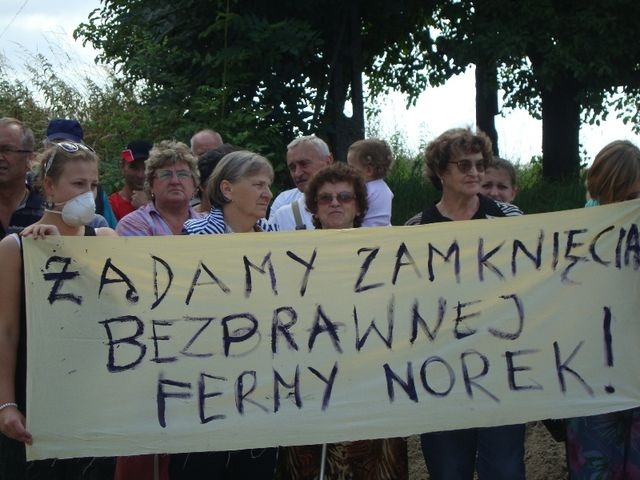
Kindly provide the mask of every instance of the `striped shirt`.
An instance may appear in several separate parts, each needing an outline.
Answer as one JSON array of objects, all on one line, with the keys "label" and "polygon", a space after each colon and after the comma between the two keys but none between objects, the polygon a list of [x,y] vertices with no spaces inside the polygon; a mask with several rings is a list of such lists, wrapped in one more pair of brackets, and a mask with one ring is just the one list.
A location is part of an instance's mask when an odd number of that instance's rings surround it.
[{"label": "striped shirt", "polygon": [[[195,235],[200,234],[217,234],[230,233],[230,230],[225,222],[222,210],[212,206],[210,213],[203,218],[194,218],[186,221],[183,227],[183,234]],[[273,231],[277,229],[265,219],[260,219],[256,222],[256,226],[259,231]]]}]

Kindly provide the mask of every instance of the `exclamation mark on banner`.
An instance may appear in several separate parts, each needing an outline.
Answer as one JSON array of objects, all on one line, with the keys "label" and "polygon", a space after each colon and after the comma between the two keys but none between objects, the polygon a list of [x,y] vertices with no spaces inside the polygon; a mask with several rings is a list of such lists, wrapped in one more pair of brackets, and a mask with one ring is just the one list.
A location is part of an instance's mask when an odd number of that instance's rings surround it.
[{"label": "exclamation mark on banner", "polygon": [[[611,323],[612,318],[611,311],[609,307],[605,306],[604,309],[603,327],[604,335],[604,343],[606,366],[609,367],[614,367],[614,362],[612,346]],[[610,384],[605,386],[605,391],[610,394],[612,394],[615,392],[615,388]]]}]

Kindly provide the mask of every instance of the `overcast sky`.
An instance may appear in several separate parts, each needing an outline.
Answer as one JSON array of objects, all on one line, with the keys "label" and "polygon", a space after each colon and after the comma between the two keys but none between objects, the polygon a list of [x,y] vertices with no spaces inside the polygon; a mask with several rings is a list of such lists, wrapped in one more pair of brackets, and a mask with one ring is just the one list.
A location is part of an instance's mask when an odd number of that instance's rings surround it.
[{"label": "overcast sky", "polygon": [[99,6],[99,0],[65,0],[60,2],[53,0],[2,0],[2,7],[0,11],[0,51],[9,61],[14,68],[20,68],[26,57],[25,52],[40,53],[52,59],[59,58],[61,53],[65,53],[84,62],[92,62],[96,52],[89,48],[83,48],[80,42],[73,41],[72,32],[80,22],[86,21],[91,11]]},{"label": "overcast sky", "polygon": [[[18,75],[30,54],[40,53],[50,59],[54,66],[65,65],[67,71],[80,76],[89,75],[94,78],[101,73],[92,65],[96,52],[73,40],[72,33],[78,24],[87,20],[90,12],[101,5],[99,0],[3,0],[0,12],[0,51]],[[396,131],[403,132],[410,150],[417,151],[419,145],[434,138],[448,128],[473,125],[475,121],[474,105],[475,100],[473,70],[469,69],[466,74],[453,78],[443,87],[426,91],[415,106],[406,112],[404,99],[399,95],[392,95],[382,101],[381,133],[388,137]],[[541,154],[541,123],[532,119],[526,112],[516,111],[496,119],[501,155],[513,161],[528,162],[531,156]],[[615,120],[609,120],[599,127],[583,126],[580,138],[590,159],[607,143],[615,139],[628,138],[640,146],[640,137],[632,134],[630,128]]]}]

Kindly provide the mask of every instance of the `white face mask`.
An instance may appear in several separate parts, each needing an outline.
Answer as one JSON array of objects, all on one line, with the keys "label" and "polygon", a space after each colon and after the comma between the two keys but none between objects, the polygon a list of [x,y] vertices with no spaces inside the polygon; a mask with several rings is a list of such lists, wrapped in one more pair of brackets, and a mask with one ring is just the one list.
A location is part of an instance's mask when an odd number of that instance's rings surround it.
[{"label": "white face mask", "polygon": [[88,191],[65,202],[61,212],[50,210],[49,211],[62,214],[62,219],[68,226],[81,226],[86,225],[92,221],[95,215],[95,203],[94,196],[92,191]]}]

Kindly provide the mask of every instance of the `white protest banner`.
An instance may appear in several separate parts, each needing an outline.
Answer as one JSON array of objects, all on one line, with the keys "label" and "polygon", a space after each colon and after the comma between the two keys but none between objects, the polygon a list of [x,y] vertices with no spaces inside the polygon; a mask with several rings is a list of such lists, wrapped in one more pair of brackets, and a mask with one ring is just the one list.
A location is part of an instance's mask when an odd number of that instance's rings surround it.
[{"label": "white protest banner", "polygon": [[640,362],[636,361],[640,337],[640,200],[610,206],[523,217],[405,227],[181,237],[113,238],[60,237],[24,242],[28,316],[28,427],[35,439],[28,458],[126,455],[159,452],[211,451],[399,436],[448,429],[519,423],[539,419],[594,414],[640,406]]}]

